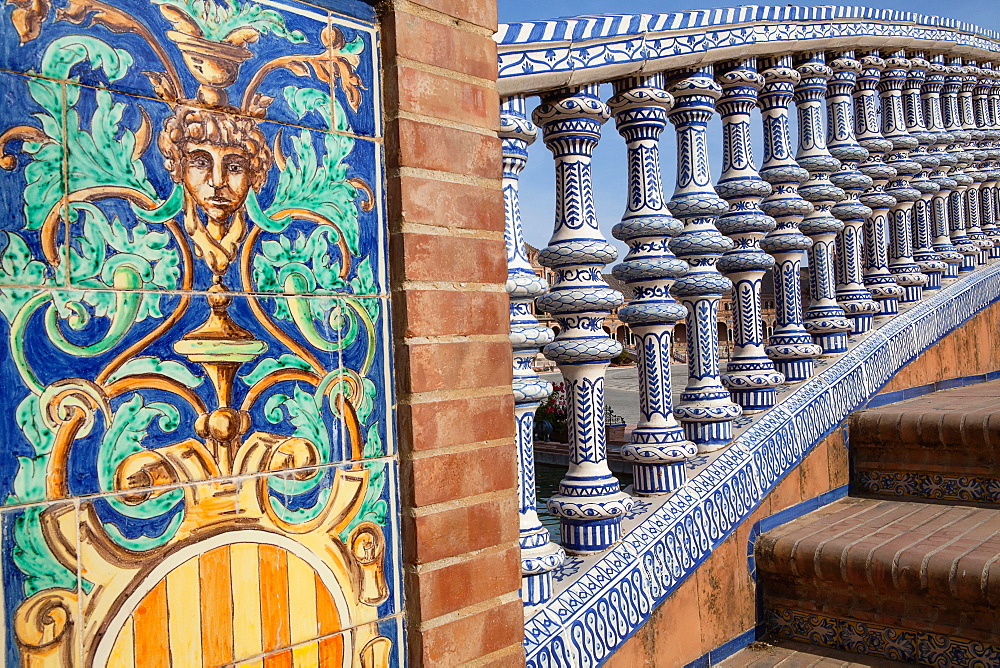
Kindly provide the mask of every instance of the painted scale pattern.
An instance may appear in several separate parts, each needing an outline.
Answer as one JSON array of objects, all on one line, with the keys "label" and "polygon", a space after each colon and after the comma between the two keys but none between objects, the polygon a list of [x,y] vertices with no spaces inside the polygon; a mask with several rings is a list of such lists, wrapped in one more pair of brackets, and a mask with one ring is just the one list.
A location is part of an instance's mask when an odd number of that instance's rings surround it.
[{"label": "painted scale pattern", "polygon": [[2,578],[4,631],[0,641],[5,666],[397,666],[403,661],[399,563],[398,479],[392,422],[377,23],[371,7],[353,0],[330,0],[326,8],[296,3],[196,0],[43,0],[8,4],[0,18],[0,87],[6,112],[0,126],[0,381]]}]

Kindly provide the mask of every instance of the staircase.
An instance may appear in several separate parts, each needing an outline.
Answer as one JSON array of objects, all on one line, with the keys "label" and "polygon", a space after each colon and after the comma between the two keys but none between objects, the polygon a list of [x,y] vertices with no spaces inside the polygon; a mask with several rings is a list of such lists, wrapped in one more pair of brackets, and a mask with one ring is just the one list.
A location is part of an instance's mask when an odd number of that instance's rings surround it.
[{"label": "staircase", "polygon": [[[754,549],[768,630],[771,637],[912,664],[943,666],[1000,666],[1000,465],[1000,381],[941,391],[880,408],[860,411],[849,418],[849,438],[852,463],[852,495],[760,536]],[[785,659],[770,661],[764,656],[752,665],[776,665]],[[861,657],[858,665],[876,665]]]}]

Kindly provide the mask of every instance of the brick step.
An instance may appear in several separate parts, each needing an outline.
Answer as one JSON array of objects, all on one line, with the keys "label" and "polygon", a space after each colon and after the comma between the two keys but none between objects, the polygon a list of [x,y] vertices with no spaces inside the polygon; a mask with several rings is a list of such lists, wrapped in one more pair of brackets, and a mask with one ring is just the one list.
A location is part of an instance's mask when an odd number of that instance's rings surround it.
[{"label": "brick step", "polygon": [[848,425],[852,464],[852,493],[889,497],[908,497],[973,503],[1000,504],[1000,483],[996,473],[1000,468],[1000,380],[941,391],[886,406],[857,412],[849,418]]},{"label": "brick step", "polygon": [[[970,506],[932,504],[890,500],[846,498],[759,536],[755,550],[756,567],[763,594],[769,631],[777,636],[843,650],[925,665],[1000,665],[1000,510]],[[974,664],[973,659],[986,659],[986,663]]]}]

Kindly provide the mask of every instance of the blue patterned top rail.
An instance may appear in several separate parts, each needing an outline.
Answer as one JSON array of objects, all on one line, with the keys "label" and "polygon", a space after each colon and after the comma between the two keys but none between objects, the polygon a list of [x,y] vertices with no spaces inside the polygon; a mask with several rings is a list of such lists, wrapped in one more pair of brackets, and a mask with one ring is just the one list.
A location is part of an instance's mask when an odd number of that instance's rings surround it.
[{"label": "blue patterned top rail", "polygon": [[502,95],[530,93],[567,85],[579,85],[619,78],[640,71],[655,72],[754,53],[760,55],[839,47],[904,48],[942,51],[949,45],[962,46],[964,56],[1000,62],[1000,33],[950,18],[866,7],[845,7],[743,6],[724,9],[693,10],[664,14],[594,15],[500,25],[495,38],[499,45],[499,87]]}]

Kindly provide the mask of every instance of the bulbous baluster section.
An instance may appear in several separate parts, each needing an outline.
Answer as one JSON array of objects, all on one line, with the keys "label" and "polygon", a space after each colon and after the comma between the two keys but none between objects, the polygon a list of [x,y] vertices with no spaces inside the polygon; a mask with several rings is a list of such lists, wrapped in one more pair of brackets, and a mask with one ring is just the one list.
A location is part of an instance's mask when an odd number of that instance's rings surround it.
[{"label": "bulbous baluster section", "polygon": [[982,222],[980,204],[981,187],[987,176],[981,167],[987,156],[981,145],[984,139],[984,133],[977,124],[975,116],[974,93],[979,77],[980,71],[975,61],[967,61],[963,71],[962,83],[959,95],[959,108],[962,127],[968,133],[970,138],[965,150],[972,156],[972,161],[967,165],[965,172],[973,181],[966,192],[965,200],[966,212],[966,231],[971,241],[979,250],[977,257],[977,264],[985,264],[988,260],[993,244],[981,228]]},{"label": "bulbous baluster section", "polygon": [[774,259],[760,250],[760,240],[775,227],[775,221],[758,207],[762,198],[771,193],[771,186],[761,179],[753,163],[750,122],[764,78],[756,71],[756,60],[743,61],[725,69],[718,78],[723,91],[717,107],[722,117],[724,135],[723,172],[716,187],[716,192],[729,202],[729,210],[718,219],[718,229],[733,240],[735,247],[724,253],[717,266],[733,283],[732,309],[735,329],[734,353],[721,379],[745,414],[769,409],[775,402],[775,388],[785,381],[764,352],[761,287],[764,274],[774,266]]},{"label": "bulbous baluster section", "polygon": [[910,151],[918,147],[920,143],[907,132],[903,105],[902,94],[910,65],[903,52],[899,52],[886,60],[886,64],[879,87],[882,105],[882,135],[893,144],[886,162],[897,171],[896,178],[890,182],[887,191],[897,202],[889,211],[889,270],[904,291],[901,302],[918,302],[927,279],[913,259],[911,217],[914,203],[920,199],[920,192],[910,185],[911,180],[920,172],[920,165],[909,158]]},{"label": "bulbous baluster section", "polygon": [[719,256],[733,247],[732,242],[720,234],[714,221],[729,208],[712,187],[708,155],[707,126],[721,92],[710,67],[685,73],[669,88],[676,102],[668,115],[675,128],[677,140],[677,166],[676,187],[668,208],[684,225],[682,233],[670,241],[671,250],[690,265],[690,270],[675,282],[674,293],[687,310],[686,325],[688,344],[688,382],[673,413],[683,424],[686,437],[697,444],[700,452],[708,452],[720,448],[731,440],[733,419],[741,414],[741,408],[732,402],[729,393],[721,383],[719,372],[718,308],[721,297],[732,289],[732,283],[720,274],[715,265]]},{"label": "bulbous baluster section", "polygon": [[896,201],[885,189],[890,180],[896,177],[896,170],[884,162],[883,156],[892,149],[892,142],[885,139],[881,133],[879,119],[879,102],[878,87],[886,61],[875,51],[861,58],[862,68],[854,95],[855,101],[855,128],[858,141],[869,153],[868,157],[860,166],[860,171],[873,180],[873,186],[865,191],[859,200],[873,211],[864,225],[865,255],[864,282],[879,307],[876,317],[888,317],[898,313],[898,301],[904,292],[888,269],[889,211]]},{"label": "bulbous baluster section", "polygon": [[934,137],[930,149],[931,154],[938,159],[938,166],[930,175],[930,179],[938,185],[938,190],[933,194],[931,202],[932,247],[946,265],[943,279],[957,279],[963,256],[953,244],[949,235],[948,199],[951,193],[957,186],[957,182],[948,175],[957,163],[956,158],[946,150],[956,140],[945,128],[942,112],[940,96],[948,70],[942,55],[935,55],[930,62],[925,82],[921,90],[921,98],[927,129]]},{"label": "bulbous baluster section", "polygon": [[926,128],[920,96],[930,63],[923,58],[921,54],[916,54],[910,61],[910,67],[903,92],[904,111],[908,134],[918,142],[918,146],[910,152],[910,159],[921,167],[909,184],[920,193],[920,199],[914,203],[911,218],[911,234],[914,260],[928,280],[923,290],[936,290],[941,288],[943,275],[948,267],[932,247],[932,201],[940,186],[930,177],[932,170],[939,168],[940,160],[927,149],[935,140],[935,136]]},{"label": "bulbous baluster section", "polygon": [[949,175],[957,184],[948,198],[948,215],[952,242],[963,256],[962,263],[959,268],[960,274],[976,269],[980,249],[968,236],[966,226],[966,209],[965,205],[966,193],[974,182],[971,176],[965,174],[965,168],[973,162],[973,155],[965,149],[972,135],[963,128],[958,99],[964,77],[961,58],[949,59],[949,65],[942,93],[942,109],[945,128],[955,139],[947,151],[955,158],[955,165]]},{"label": "bulbous baluster section", "polygon": [[535,413],[539,405],[551,392],[551,385],[533,372],[532,363],[540,347],[551,342],[554,336],[549,328],[541,326],[531,310],[533,300],[547,291],[546,282],[534,272],[525,253],[521,224],[518,189],[519,176],[527,162],[527,147],[537,137],[537,130],[526,117],[524,99],[518,96],[504,100],[501,109],[501,136],[503,149],[503,187],[506,222],[505,231],[508,271],[506,289],[510,298],[510,339],[513,349],[513,388],[515,407],[520,527],[519,537],[522,577],[522,597],[525,605],[538,605],[551,598],[552,584],[551,571],[563,563],[565,554],[561,547],[550,541],[549,532],[541,523],[536,512],[536,496],[533,433]]},{"label": "bulbous baluster section", "polygon": [[562,542],[567,551],[579,554],[598,553],[621,539],[621,519],[632,506],[632,498],[623,493],[608,467],[604,415],[604,377],[609,360],[620,354],[622,346],[604,333],[601,325],[611,310],[623,304],[622,295],[608,286],[602,277],[601,268],[616,258],[616,249],[601,235],[595,215],[591,169],[592,153],[599,140],[601,125],[611,116],[607,106],[599,99],[597,84],[553,91],[533,113],[534,122],[543,128],[543,140],[553,154],[556,168],[556,205],[555,228],[548,246],[538,254],[539,263],[556,271],[551,291],[536,300],[537,307],[554,315],[560,327],[559,335],[543,349],[546,356],[557,364],[565,380],[570,448],[569,470],[559,484],[559,492],[548,500],[549,511],[560,517]]},{"label": "bulbous baluster section", "polygon": [[675,490],[686,481],[686,461],[697,454],[697,446],[684,437],[683,429],[673,415],[670,364],[671,335],[675,323],[685,317],[686,310],[669,293],[674,280],[687,271],[687,264],[673,255],[669,248],[669,240],[681,232],[683,224],[668,213],[660,176],[659,141],[673,99],[663,88],[662,74],[615,81],[615,95],[609,102],[618,129],[627,144],[629,181],[626,210],[621,222],[613,230],[613,235],[629,245],[630,250],[623,262],[614,268],[613,275],[632,287],[635,295],[629,303],[618,311],[618,317],[629,325],[637,340],[641,416],[628,444],[622,448],[622,456],[633,464],[635,492],[642,495],[664,494]]},{"label": "bulbous baluster section", "polygon": [[809,179],[798,188],[801,196],[813,205],[813,211],[806,215],[799,228],[814,242],[808,252],[811,301],[804,314],[805,327],[825,354],[843,353],[847,351],[847,333],[853,328],[835,298],[834,249],[836,236],[843,230],[844,224],[831,214],[832,207],[846,197],[845,192],[830,181],[830,175],[841,168],[840,162],[831,156],[826,144],[823,121],[827,83],[833,72],[825,63],[824,53],[808,55],[796,68],[801,78],[795,89],[795,102],[798,110],[799,144],[796,159],[799,165],[809,172]]},{"label": "bulbous baluster section", "polygon": [[760,243],[762,249],[773,256],[776,263],[773,272],[776,306],[776,327],[764,350],[789,383],[801,381],[812,377],[814,360],[822,351],[803,326],[800,269],[803,252],[811,247],[812,241],[800,232],[799,225],[804,215],[812,211],[812,205],[798,194],[798,186],[809,178],[809,173],[797,164],[792,154],[789,128],[788,107],[792,100],[795,85],[801,79],[789,55],[769,63],[762,71],[765,82],[760,92],[758,104],[761,110],[764,135],[764,160],[760,173],[762,178],[772,186],[772,193],[761,202],[761,209],[775,219],[776,226]]},{"label": "bulbous baluster section", "polygon": [[841,169],[830,177],[832,183],[845,191],[845,199],[832,208],[832,214],[844,223],[844,229],[836,238],[836,297],[852,325],[851,333],[859,334],[870,330],[879,307],[863,283],[863,225],[873,211],[859,201],[860,194],[872,186],[873,180],[859,171],[859,164],[868,158],[868,152],[856,141],[854,127],[854,108],[852,96],[862,64],[854,58],[854,52],[845,52],[830,63],[833,75],[828,83],[827,102],[828,149],[833,157],[840,161]]},{"label": "bulbous baluster section", "polygon": [[989,96],[997,74],[990,63],[985,63],[980,69],[980,77],[974,90],[974,107],[976,124],[982,134],[983,139],[978,143],[984,158],[980,165],[980,171],[983,176],[983,181],[980,187],[980,204],[981,228],[987,239],[994,244],[988,249],[990,259],[1000,258],[1000,234],[994,199],[996,195],[996,188],[1000,174],[1000,130],[994,125],[990,105]]}]

